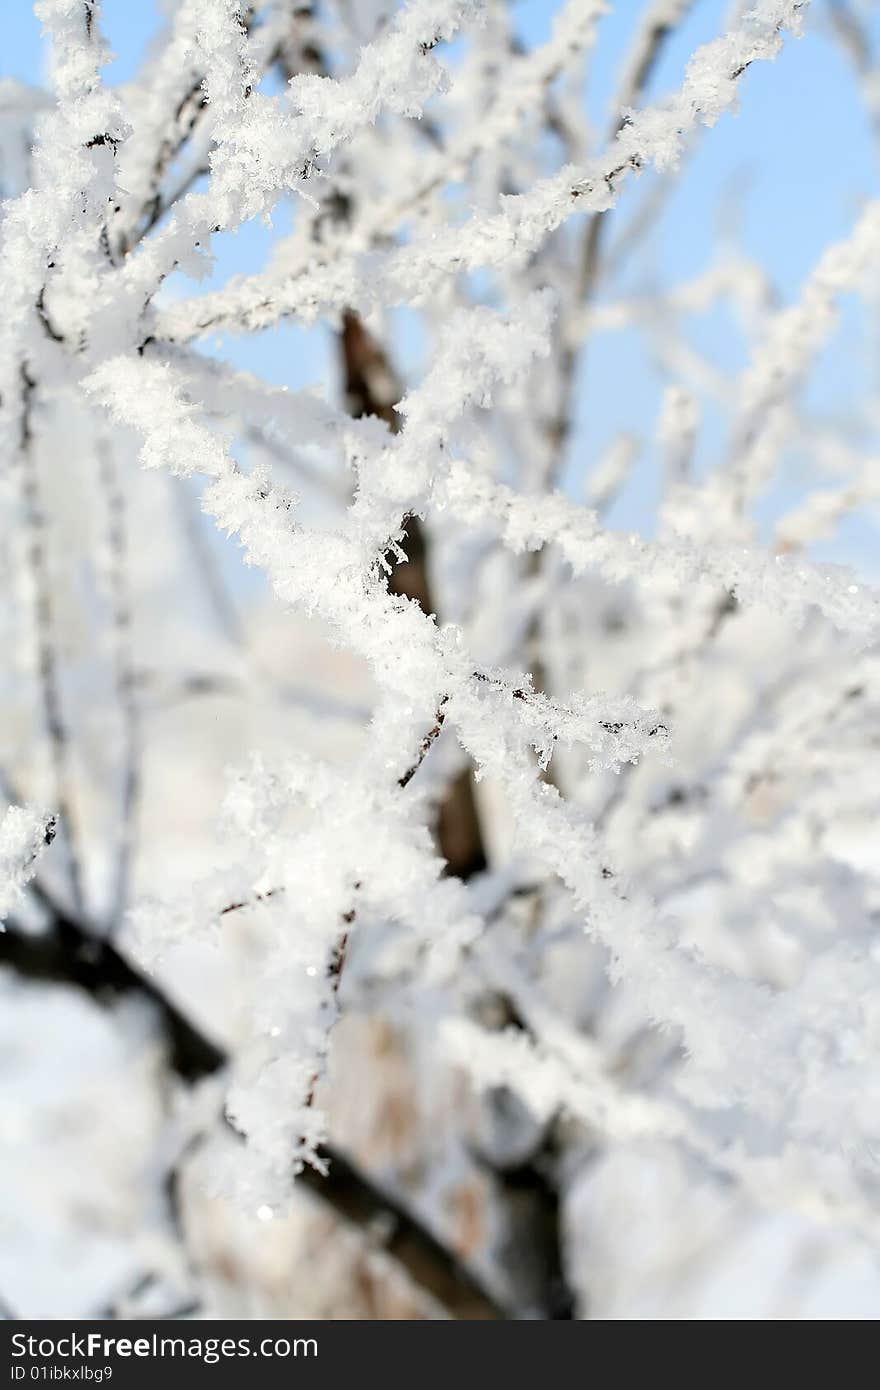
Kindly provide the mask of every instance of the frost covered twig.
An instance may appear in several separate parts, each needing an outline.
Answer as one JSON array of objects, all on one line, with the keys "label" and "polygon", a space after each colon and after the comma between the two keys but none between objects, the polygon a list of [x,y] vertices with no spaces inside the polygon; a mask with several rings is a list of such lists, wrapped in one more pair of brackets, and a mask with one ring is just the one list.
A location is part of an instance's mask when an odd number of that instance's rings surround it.
[{"label": "frost covered twig", "polygon": [[652,162],[659,170],[674,166],[685,134],[700,124],[711,125],[735,101],[738,80],[753,62],[772,59],[779,52],[785,27],[797,28],[806,0],[762,0],[730,34],[705,46],[693,56],[683,86],[666,105],[637,112],[617,136],[609,151],[585,169],[572,168],[537,184],[529,193],[507,198],[500,213],[474,215],[466,226],[415,240],[411,245],[371,258],[367,276],[355,258],[348,262],[337,257],[332,266],[287,285],[273,275],[264,282],[261,277],[189,306],[174,306],[158,316],[157,336],[179,342],[222,327],[243,330],[265,327],[286,311],[312,316],[346,305],[367,312],[378,304],[421,303],[450,275],[522,262],[552,231],[577,212],[602,213],[616,201],[624,177]]},{"label": "frost covered twig", "polygon": [[682,537],[671,537],[657,544],[600,528],[595,515],[558,494],[534,499],[518,496],[503,485],[489,484],[459,463],[451,468],[445,494],[449,505],[499,527],[507,544],[516,552],[556,544],[576,574],[595,567],[614,583],[632,579],[649,585],[661,578],[683,583],[710,583],[734,594],[744,604],[760,604],[787,615],[794,623],[801,623],[812,605],[816,607],[839,629],[866,645],[876,639],[880,617],[880,595],[844,570],[797,564],[782,556],[766,557],[758,547],[706,546]]},{"label": "frost covered twig", "polygon": [[36,868],[36,862],[44,847],[50,844],[55,837],[56,825],[54,816],[40,815],[26,808],[12,806],[7,809],[0,827],[0,930],[4,930],[3,923],[17,907]]}]

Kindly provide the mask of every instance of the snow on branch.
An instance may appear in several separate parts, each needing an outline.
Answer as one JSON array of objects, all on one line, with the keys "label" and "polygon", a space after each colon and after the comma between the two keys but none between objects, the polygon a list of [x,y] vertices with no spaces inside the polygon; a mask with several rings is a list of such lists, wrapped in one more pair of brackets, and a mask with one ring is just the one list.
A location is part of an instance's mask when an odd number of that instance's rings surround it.
[{"label": "snow on branch", "polygon": [[800,18],[809,0],[763,0],[726,35],[700,48],[691,59],[681,89],[664,104],[631,113],[608,151],[584,168],[568,167],[553,177],[538,182],[526,193],[504,197],[500,212],[475,214],[463,227],[441,229],[392,251],[345,257],[336,252],[332,263],[287,281],[270,273],[193,302],[177,304],[158,314],[157,333],[174,341],[185,341],[208,330],[262,328],[285,312],[314,317],[348,304],[365,313],[382,304],[423,304],[450,275],[522,263],[548,235],[575,213],[602,213],[615,204],[627,175],[651,164],[660,171],[674,166],[686,135],[699,125],[711,125],[736,101],[739,78],[754,62],[773,60],[781,49],[783,31],[799,32]]},{"label": "snow on branch", "polygon": [[835,626],[866,646],[880,633],[880,595],[843,568],[799,563],[784,555],[768,556],[757,546],[708,545],[676,536],[654,543],[633,534],[617,533],[601,527],[596,514],[560,495],[529,497],[518,495],[507,486],[485,480],[459,461],[450,469],[443,493],[451,509],[499,528],[507,545],[517,552],[535,550],[547,544],[556,545],[576,575],[594,568],[613,583],[635,582],[648,588],[659,581],[671,581],[678,587],[714,585],[734,594],[743,604],[764,606],[800,625],[812,607],[818,608]]},{"label": "snow on branch", "polygon": [[35,873],[37,862],[45,847],[52,843],[55,833],[55,821],[53,817],[26,807],[9,806],[0,825],[0,931],[3,922],[18,906],[29,882]]},{"label": "snow on branch", "polygon": [[806,373],[837,321],[837,310],[841,295],[860,290],[872,273],[875,281],[880,270],[880,201],[868,202],[849,237],[827,249],[805,282],[797,303],[775,315],[752,361],[739,382],[737,414],[733,424],[731,478],[735,492],[751,496],[763,482],[780,446],[777,438],[769,450],[762,447],[773,420],[773,414]]},{"label": "snow on branch", "polygon": [[387,31],[364,50],[354,74],[339,80],[307,74],[296,75],[283,99],[267,97],[255,90],[248,43],[238,0],[192,0],[197,42],[215,144],[211,154],[211,196],[191,191],[173,212],[166,227],[127,262],[122,272],[121,292],[137,304],[151,295],[185,250],[208,245],[212,231],[232,227],[270,209],[282,191],[301,189],[325,159],[365,124],[374,123],[382,109],[414,117],[444,77],[432,50],[452,36],[475,7],[474,0],[411,0]]}]

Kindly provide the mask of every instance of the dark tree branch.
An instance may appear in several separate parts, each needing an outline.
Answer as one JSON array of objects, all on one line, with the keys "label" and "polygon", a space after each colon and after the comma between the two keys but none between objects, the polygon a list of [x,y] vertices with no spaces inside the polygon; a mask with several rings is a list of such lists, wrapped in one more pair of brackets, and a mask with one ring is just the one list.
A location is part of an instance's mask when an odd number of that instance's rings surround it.
[{"label": "dark tree branch", "polygon": [[[508,1315],[459,1259],[382,1187],[357,1170],[344,1155],[328,1146],[323,1151],[330,1163],[330,1171],[326,1179],[313,1169],[306,1168],[297,1179],[334,1208],[344,1219],[379,1238],[386,1254],[453,1317],[462,1320],[504,1320]],[[385,1232],[381,1230],[383,1222],[387,1223]]]},{"label": "dark tree branch", "polygon": [[32,884],[37,900],[52,913],[50,929],[39,933],[25,932],[9,922],[6,932],[0,933],[0,963],[32,983],[56,983],[80,988],[104,1005],[109,1005],[126,996],[139,996],[153,1005],[169,1051],[169,1064],[174,1072],[187,1082],[194,1082],[214,1073],[224,1065],[226,1058],[221,1048],[193,1026],[151,978],[142,973],[109,942],[93,936],[56,906],[42,888]]}]

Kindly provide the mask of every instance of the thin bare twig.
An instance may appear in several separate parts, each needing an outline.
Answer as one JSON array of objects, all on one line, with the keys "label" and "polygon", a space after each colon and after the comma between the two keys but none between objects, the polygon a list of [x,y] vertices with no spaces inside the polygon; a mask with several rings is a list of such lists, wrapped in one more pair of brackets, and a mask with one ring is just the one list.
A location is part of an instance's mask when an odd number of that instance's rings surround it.
[{"label": "thin bare twig", "polygon": [[405,788],[418,770],[434,743],[441,733],[445,720],[445,706],[448,702],[448,696],[444,696],[438,708],[434,724],[422,740],[416,760],[398,780],[399,788]]},{"label": "thin bare twig", "polygon": [[72,809],[69,738],[63,712],[59,667],[54,628],[52,581],[48,553],[46,516],[40,489],[33,431],[33,401],[37,383],[23,361],[20,368],[21,392],[20,455],[21,469],[21,494],[28,566],[33,587],[32,619],[38,679],[38,692],[44,732],[48,743],[52,785],[49,799],[57,810],[61,824],[61,840],[73,910],[80,917],[84,912],[84,899]]},{"label": "thin bare twig", "polygon": [[102,440],[99,446],[98,471],[106,502],[109,564],[108,571],[113,634],[115,686],[122,727],[120,811],[116,858],[108,917],[108,930],[112,933],[121,923],[127,902],[135,840],[141,777],[140,713],[135,684],[133,652],[133,612],[129,570],[129,550],[125,503],[117,465],[108,440]]}]

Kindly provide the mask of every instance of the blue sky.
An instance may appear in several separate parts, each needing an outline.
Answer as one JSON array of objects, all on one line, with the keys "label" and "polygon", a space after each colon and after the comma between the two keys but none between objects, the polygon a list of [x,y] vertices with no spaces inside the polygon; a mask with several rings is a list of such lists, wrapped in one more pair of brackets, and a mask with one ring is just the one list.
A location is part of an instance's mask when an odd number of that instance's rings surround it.
[{"label": "blue sky", "polygon": [[[827,0],[814,0],[804,39],[788,43],[774,64],[757,64],[743,77],[740,110],[701,136],[647,248],[617,290],[688,279],[710,264],[723,236],[761,263],[783,303],[791,299],[825,245],[849,231],[860,203],[877,191],[878,147],[861,103],[852,69],[830,36]],[[590,345],[578,391],[582,417],[572,443],[571,477],[576,479],[620,428],[649,432],[664,384],[634,334],[604,335]],[[233,340],[216,346],[237,363],[291,386],[326,380],[333,369],[327,334],[285,326],[249,340]],[[811,403],[825,418],[847,417],[848,405],[876,375],[861,317],[853,306],[845,306],[842,328],[807,393]],[[147,44],[160,27],[161,10],[153,0],[103,0],[103,28],[117,57],[105,74],[113,82],[125,81],[136,71]],[[605,19],[585,98],[596,129],[604,130],[621,58],[642,4],[624,0]],[[656,98],[677,85],[692,49],[722,31],[731,6],[723,0],[698,0],[690,17],[666,48],[648,94]],[[6,0],[2,73],[39,83],[45,57],[39,24],[25,0]],[[216,240],[213,286],[238,271],[259,268],[274,234],[258,222]],[[743,340],[727,309],[718,308],[692,324],[692,342],[710,352],[718,365],[730,370],[743,366]],[[829,558],[865,562],[876,548],[876,529],[865,519],[847,523],[840,537],[819,552]],[[626,524],[643,524],[657,485],[650,449],[615,519]],[[547,35],[556,5],[550,0],[516,0],[513,7],[524,39],[533,44]],[[700,446],[709,457],[720,443],[719,422],[708,409]],[[767,501],[767,512],[799,486],[795,459],[783,494]],[[624,219],[636,193],[629,190],[615,215]],[[419,335],[404,333],[403,356],[410,341],[414,357]],[[402,361],[404,374],[418,372],[417,361]],[[871,24],[880,31],[879,5]],[[285,225],[283,208],[276,219],[276,228]]]}]

